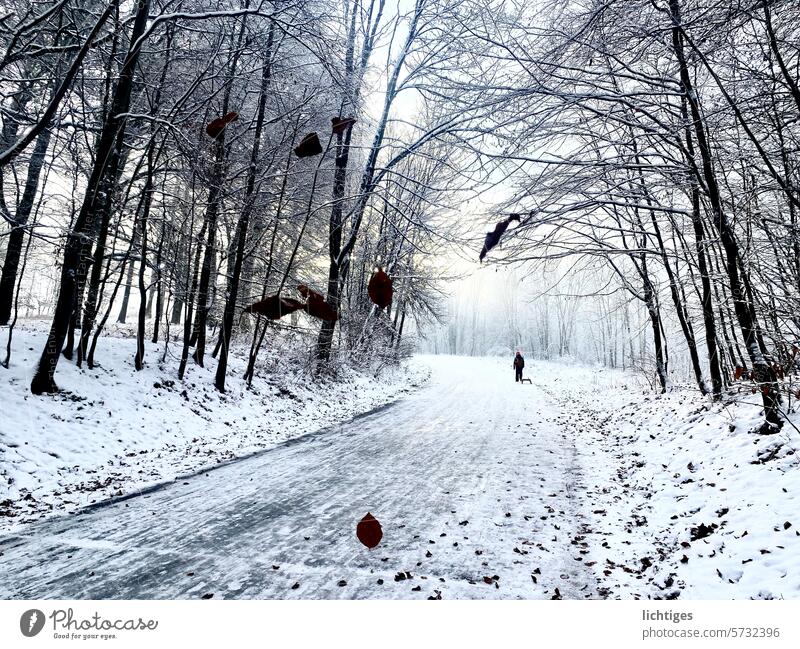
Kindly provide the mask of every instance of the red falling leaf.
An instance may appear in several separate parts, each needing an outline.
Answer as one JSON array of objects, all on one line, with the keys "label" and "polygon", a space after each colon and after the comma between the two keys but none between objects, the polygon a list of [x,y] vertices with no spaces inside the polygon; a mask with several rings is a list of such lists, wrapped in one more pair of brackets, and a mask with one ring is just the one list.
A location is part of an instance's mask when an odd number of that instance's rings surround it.
[{"label": "red falling leaf", "polygon": [[376,547],[380,542],[382,538],[382,529],[379,521],[368,512],[361,521],[357,524],[356,533],[357,537],[361,543],[370,549]]},{"label": "red falling leaf", "polygon": [[354,118],[331,117],[332,126],[332,130],[333,134],[341,134],[358,121]]},{"label": "red falling leaf", "polygon": [[734,376],[734,380],[739,380],[742,376],[744,373],[744,368],[738,365],[735,369]]},{"label": "red falling leaf", "polygon": [[305,306],[305,311],[311,316],[321,320],[330,321],[334,322],[338,320],[338,312],[328,304],[323,297],[318,294],[314,294],[309,296],[307,303]]},{"label": "red falling leaf", "polygon": [[312,296],[324,300],[324,296],[310,288],[304,284],[300,284],[297,288],[300,293],[303,297],[307,299]]},{"label": "red falling leaf", "polygon": [[323,295],[311,289],[306,284],[300,284],[297,289],[305,299],[306,297],[307,302],[304,308],[307,313],[313,317],[323,320],[330,321],[334,321],[338,320],[338,313],[326,301]]},{"label": "red falling leaf", "polygon": [[304,137],[294,150],[295,154],[300,158],[308,157],[320,154],[323,150],[317,134],[316,132],[311,132]]},{"label": "red falling leaf", "polygon": [[238,119],[238,113],[234,112],[229,112],[223,116],[212,121],[206,126],[206,131],[209,136],[215,139],[220,135],[228,124]]},{"label": "red falling leaf", "polygon": [[291,298],[282,297],[278,295],[274,295],[268,297],[245,308],[245,312],[259,314],[273,320],[277,320],[286,315],[302,309],[305,309],[306,305],[299,301]]},{"label": "red falling leaf", "polygon": [[493,231],[486,234],[484,245],[479,255],[479,260],[482,262],[488,252],[498,244],[501,238],[513,220],[520,222],[521,218],[519,214],[511,214],[508,218],[497,223]]},{"label": "red falling leaf", "polygon": [[391,303],[393,294],[393,287],[392,282],[388,275],[379,267],[370,280],[368,286],[368,294],[373,303],[381,308],[385,308]]}]

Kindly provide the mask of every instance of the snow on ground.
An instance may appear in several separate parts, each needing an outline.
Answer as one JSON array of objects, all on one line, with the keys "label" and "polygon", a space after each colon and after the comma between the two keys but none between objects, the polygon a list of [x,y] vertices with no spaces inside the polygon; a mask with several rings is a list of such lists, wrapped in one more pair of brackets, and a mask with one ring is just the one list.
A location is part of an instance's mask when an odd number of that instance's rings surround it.
[{"label": "snow on ground", "polygon": [[15,330],[10,370],[0,367],[3,411],[0,421],[0,531],[13,529],[47,515],[69,512],[105,499],[129,494],[274,446],[284,441],[342,421],[392,401],[423,383],[429,372],[420,362],[383,370],[377,379],[370,373],[343,368],[334,379],[315,379],[305,370],[303,358],[308,340],[302,337],[282,338],[279,346],[265,345],[251,389],[247,389],[242,377],[245,363],[241,349],[232,351],[226,394],[220,394],[213,386],[216,361],[209,356],[204,369],[189,361],[184,382],[177,380],[179,346],[172,344],[163,363],[164,346],[147,344],[146,367],[139,373],[133,369],[134,339],[106,336],[100,340],[96,357],[100,365],[90,371],[62,358],[55,378],[63,393],[50,396],[33,396],[28,388],[46,333],[43,323],[33,322]]},{"label": "snow on ground", "polygon": [[[515,385],[509,359],[440,357],[424,359],[434,370],[429,384],[388,407],[342,425],[284,444],[257,456],[158,489],[140,497],[89,510],[84,515],[45,521],[14,535],[0,537],[0,597],[139,598],[356,598],[463,599],[506,598],[548,599],[597,597],[598,577],[587,564],[591,555],[583,538],[584,497],[582,460],[563,423],[565,412],[536,385]],[[358,543],[355,524],[370,511],[383,525],[383,541],[371,551]]]},{"label": "snow on ground", "polygon": [[601,461],[585,463],[590,519],[590,544],[596,565],[592,567],[607,579],[602,592],[608,597],[728,599],[800,598],[800,469],[797,451],[800,441],[795,414],[779,435],[763,436],[752,432],[763,421],[758,399],[745,388],[714,405],[690,386],[657,396],[618,373],[600,371],[593,387],[587,389],[578,381],[556,377],[551,392],[557,400],[574,403],[574,429],[582,452]]},{"label": "snow on ground", "polygon": [[[0,575],[0,596],[104,598],[194,597],[237,598],[800,598],[800,470],[796,451],[800,436],[790,423],[774,437],[754,434],[761,409],[745,391],[716,405],[687,387],[657,396],[634,374],[563,363],[528,361],[526,372],[533,385],[514,385],[510,359],[430,357],[417,359],[408,380],[417,381],[423,367],[432,367],[431,381],[389,407],[226,466],[169,484],[144,496],[89,510],[84,515],[37,522],[0,538],[0,553],[19,577]],[[103,480],[113,472],[162,471],[121,483],[123,488],[223,460],[232,446],[237,456],[321,425],[313,413],[328,407],[325,421],[342,420],[351,412],[402,394],[403,371],[388,384],[349,374],[345,384],[310,385],[303,374],[279,381],[279,373],[266,374],[255,395],[237,388],[224,397],[215,393],[207,370],[192,369],[188,403],[177,387],[163,388],[172,373],[153,367],[137,377],[131,370],[81,372],[65,365],[60,382],[87,401],[48,396],[45,413],[28,422],[28,434],[2,432],[7,454],[25,458],[11,466],[20,484],[82,461],[81,451],[97,459],[95,444],[105,444],[97,475],[61,469],[57,479],[68,482],[75,500],[78,481]],[[369,552],[355,540],[355,524],[368,510],[383,523],[384,539]],[[24,377],[18,368],[9,410],[20,431],[21,411],[30,410]],[[109,408],[120,438],[148,453],[125,457],[126,443],[110,444],[103,415]],[[102,354],[118,368],[129,362],[130,343],[115,341]],[[46,459],[48,445],[30,443],[44,432],[53,448],[69,447],[68,460]],[[84,502],[104,496],[103,490],[79,495]]]}]

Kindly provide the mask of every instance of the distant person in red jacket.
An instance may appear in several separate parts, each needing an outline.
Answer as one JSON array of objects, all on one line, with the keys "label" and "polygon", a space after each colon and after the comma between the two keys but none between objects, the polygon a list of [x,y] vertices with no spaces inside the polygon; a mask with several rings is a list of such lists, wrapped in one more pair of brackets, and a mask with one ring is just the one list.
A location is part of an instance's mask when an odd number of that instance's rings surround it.
[{"label": "distant person in red jacket", "polygon": [[513,366],[515,370],[515,382],[522,382],[523,370],[525,362],[521,352],[517,351],[513,362]]}]

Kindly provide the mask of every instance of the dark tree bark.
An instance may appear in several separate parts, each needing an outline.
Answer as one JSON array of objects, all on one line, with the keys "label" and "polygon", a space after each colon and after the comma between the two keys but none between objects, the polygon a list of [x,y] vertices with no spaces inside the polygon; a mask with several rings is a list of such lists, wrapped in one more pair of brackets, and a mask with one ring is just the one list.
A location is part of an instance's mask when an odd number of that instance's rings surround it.
[{"label": "dark tree bark", "polygon": [[[338,314],[340,308],[340,297],[341,265],[339,259],[341,254],[343,218],[343,202],[346,184],[352,129],[352,125],[343,133],[338,133],[336,137],[335,162],[332,197],[332,205],[329,226],[329,268],[326,301]],[[355,87],[355,73],[356,17],[357,12],[354,7],[348,31],[347,46],[345,56],[345,83],[342,108],[356,104],[359,89]],[[317,359],[323,363],[329,363],[336,322],[323,321],[318,338],[316,351]],[[367,42],[362,53],[362,61],[366,62],[370,55],[371,45]]]},{"label": "dark tree bark", "polygon": [[236,309],[250,217],[255,192],[258,161],[266,111],[266,102],[271,80],[271,62],[275,28],[273,21],[270,26],[266,48],[266,59],[263,67],[255,131],[247,177],[244,204],[237,225],[235,237],[236,247],[234,264],[228,293],[224,309],[220,338],[219,360],[215,380],[215,386],[220,392],[224,392],[230,342]]},{"label": "dark tree bark", "polygon": [[712,385],[712,392],[716,400],[720,398],[723,387],[723,383],[717,344],[717,333],[713,307],[711,283],[708,265],[703,224],[700,205],[700,190],[698,184],[700,173],[696,166],[694,144],[688,112],[686,98],[682,96],[681,107],[681,113],[685,126],[685,137],[688,161],[693,173],[690,182],[690,193],[692,209],[692,222],[695,239],[695,249],[701,281],[701,299],[706,343],[709,361],[709,368]]},{"label": "dark tree bark", "polygon": [[[143,370],[145,348],[145,322],[147,306],[147,288],[145,282],[145,275],[147,266],[148,244],[148,232],[149,216],[153,200],[154,188],[155,165],[163,147],[163,143],[156,154],[155,145],[157,130],[153,127],[147,151],[147,168],[145,185],[143,189],[144,201],[144,207],[139,225],[141,248],[138,277],[139,305],[137,323],[137,343],[134,361],[136,371]],[[169,28],[166,35],[164,62],[155,94],[150,107],[152,114],[157,115],[160,107],[162,93],[166,80],[170,64],[173,36],[173,29]]]},{"label": "dark tree bark", "polygon": [[[329,228],[329,253],[330,257],[326,301],[338,313],[340,309],[341,294],[340,296],[341,269],[338,260],[341,253],[342,243],[343,209],[343,201],[345,193],[347,169],[352,132],[352,126],[345,133],[337,135],[336,152],[331,214]],[[317,349],[317,358],[325,363],[330,360],[333,338],[336,325],[336,321],[323,321],[318,338]]]},{"label": "dark tree bark", "polygon": [[[133,283],[134,262],[132,259],[128,264],[126,273],[127,275],[123,291],[123,295],[121,304],[116,323],[125,324],[127,319],[127,314],[129,307],[130,296]],[[138,231],[134,230],[134,245],[137,241],[138,237]]]},{"label": "dark tree bark", "polygon": [[40,135],[37,141],[28,166],[26,182],[22,197],[12,223],[12,229],[9,235],[5,258],[0,279],[0,325],[6,325],[10,319],[14,297],[14,291],[21,254],[23,247],[27,223],[33,209],[40,177],[50,140],[50,130],[45,130]]},{"label": "dark tree bark", "polygon": [[714,225],[719,234],[725,255],[725,267],[734,306],[734,311],[741,329],[745,347],[753,368],[754,378],[760,389],[764,406],[765,420],[761,433],[777,433],[782,425],[779,407],[780,399],[775,380],[774,372],[764,357],[757,338],[757,325],[753,317],[752,305],[748,301],[740,272],[738,243],[735,234],[722,205],[722,200],[713,166],[711,149],[707,141],[697,97],[692,82],[684,52],[679,1],[669,0],[670,12],[673,20],[672,43],[679,66],[682,89],[690,109],[702,162],[702,171],[712,208]]},{"label": "dark tree bark", "polygon": [[[702,394],[706,395],[708,391],[704,381],[699,359],[694,332],[688,311],[679,293],[677,279],[670,262],[658,221],[652,208],[653,203],[639,166],[638,177],[638,182],[645,201],[649,208],[650,219],[662,262],[668,278],[671,296],[677,317],[686,341],[696,382]],[[646,295],[650,292],[650,299],[652,299],[652,288],[648,277],[646,281],[645,291]],[[641,162],[634,139],[635,161],[638,167]],[[642,264],[646,273],[645,261],[643,257]],[[667,387],[662,379],[662,388]],[[650,306],[648,302],[648,312],[650,312]],[[658,361],[658,348],[657,350],[657,363]],[[657,341],[656,345],[657,349],[659,345]]]},{"label": "dark tree bark", "polygon": [[103,204],[107,201],[107,192],[111,189],[109,181],[117,177],[120,152],[115,145],[121,141],[125,131],[126,117],[130,104],[133,81],[140,50],[139,39],[145,31],[150,5],[150,0],[140,0],[138,5],[130,40],[130,46],[114,94],[111,109],[105,122],[98,142],[95,158],[80,213],[67,237],[63,257],[59,294],[50,331],[31,384],[31,391],[35,394],[58,391],[54,378],[61,350],[73,311],[78,284],[87,276],[88,259],[80,252],[90,239]]},{"label": "dark tree bark", "polygon": [[[185,300],[186,312],[184,318],[184,324],[183,343],[179,366],[178,377],[182,380],[185,374],[186,366],[188,361],[189,351],[192,336],[193,306],[198,284],[198,276],[200,264],[200,257],[202,253],[202,243],[204,239],[207,225],[205,221],[197,238],[197,247],[194,259],[194,263],[189,262],[187,265],[187,274],[185,279],[187,288],[192,283]],[[187,246],[187,254],[191,255],[191,245]]]},{"label": "dark tree bark", "polygon": [[[192,337],[195,343],[194,360],[202,368],[204,364],[208,317],[211,309],[211,300],[212,290],[211,277],[216,255],[216,246],[217,222],[222,201],[227,151],[225,143],[227,128],[223,128],[214,140],[214,160],[205,215],[207,238],[198,287],[196,315]],[[229,112],[231,91],[241,53],[246,23],[243,20],[238,36],[234,53],[229,63],[220,114],[224,115]]]},{"label": "dark tree bark", "polygon": [[148,220],[153,198],[154,151],[152,145],[148,151],[147,176],[143,192],[145,199],[141,218],[139,223],[141,247],[138,277],[139,303],[137,322],[137,343],[134,361],[135,368],[138,372],[143,369],[143,365],[145,350],[145,327],[146,297],[146,288],[145,279],[148,239]]},{"label": "dark tree bark", "polygon": [[151,341],[154,344],[158,343],[160,327],[164,309],[164,290],[162,277],[163,247],[165,235],[165,215],[162,215],[162,219],[156,254],[154,270],[155,276],[154,284],[155,296],[155,310],[152,336]]}]

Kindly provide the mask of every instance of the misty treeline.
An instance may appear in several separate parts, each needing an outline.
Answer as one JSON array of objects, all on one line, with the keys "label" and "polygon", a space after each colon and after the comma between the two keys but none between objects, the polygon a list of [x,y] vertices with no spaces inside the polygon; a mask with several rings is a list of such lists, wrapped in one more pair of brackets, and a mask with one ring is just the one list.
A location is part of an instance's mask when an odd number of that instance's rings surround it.
[{"label": "misty treeline", "polygon": [[[601,364],[609,368],[637,371],[654,387],[660,387],[653,371],[654,361],[651,339],[647,334],[647,313],[637,307],[619,288],[614,278],[598,267],[592,272],[579,266],[555,264],[550,269],[508,266],[504,269],[496,266],[459,281],[444,304],[445,322],[427,328],[425,338],[417,341],[417,347],[425,352],[477,356],[504,356],[508,359],[519,349],[528,361],[547,360]],[[671,376],[681,378],[688,369],[679,353],[670,365]],[[665,323],[668,337],[678,334],[667,316]],[[534,364],[526,365],[530,372],[539,373]],[[546,370],[542,370],[542,378],[546,380]]]},{"label": "misty treeline", "polygon": [[[323,370],[342,358],[391,360],[402,352],[404,336],[415,323],[438,317],[435,257],[448,239],[445,198],[470,181],[470,165],[457,162],[464,149],[448,145],[474,116],[429,103],[415,84],[433,69],[447,70],[449,45],[456,35],[442,31],[437,17],[448,3],[371,0],[136,0],[0,0],[0,213],[4,225],[0,234],[0,324],[9,325],[4,366],[9,367],[14,322],[20,317],[49,318],[50,328],[30,389],[37,394],[55,391],[57,364],[71,362],[93,369],[100,362],[102,334],[118,322],[135,326],[134,368],[172,358],[180,379],[191,362],[203,366],[210,354],[218,358],[215,385],[225,390],[230,346],[237,344],[247,359],[245,380],[252,381],[259,354],[285,328],[304,331],[314,366]],[[299,313],[276,321],[243,312],[245,307],[274,294],[297,300],[300,284],[322,294],[339,319],[320,322]],[[379,266],[393,281],[394,299],[381,310],[367,299],[367,281]],[[323,153],[299,157],[293,149],[310,133],[317,133]]]},{"label": "misty treeline", "polygon": [[[798,175],[800,132],[800,3],[780,0],[589,0],[530,4],[499,1],[475,4],[470,35],[458,41],[463,74],[439,78],[440,95],[467,108],[479,99],[497,103],[480,145],[483,158],[500,161],[511,190],[495,216],[521,213],[521,225],[509,230],[494,257],[504,263],[523,264],[533,273],[558,264],[575,266],[598,279],[613,278],[612,288],[646,316],[656,372],[662,391],[668,388],[670,356],[686,355],[698,390],[717,398],[737,379],[763,401],[766,433],[777,430],[796,389],[798,329],[800,325],[800,179]],[[667,321],[677,322],[681,339],[666,336]],[[617,308],[615,318],[624,322],[626,310]],[[603,281],[594,281],[599,290],[610,291]]]}]

